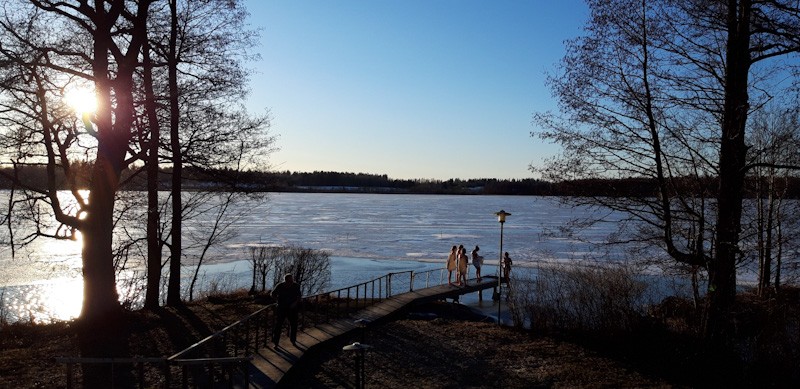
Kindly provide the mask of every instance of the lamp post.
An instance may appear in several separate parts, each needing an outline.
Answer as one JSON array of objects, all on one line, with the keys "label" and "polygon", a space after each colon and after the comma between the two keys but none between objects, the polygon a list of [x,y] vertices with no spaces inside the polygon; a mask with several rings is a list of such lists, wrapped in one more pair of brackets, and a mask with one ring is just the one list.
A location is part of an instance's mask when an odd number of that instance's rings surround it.
[{"label": "lamp post", "polygon": [[372,346],[356,342],[342,348],[343,351],[353,352],[355,355],[355,389],[362,389],[365,387],[366,375],[364,363],[366,351],[372,348]]},{"label": "lamp post", "polygon": [[499,210],[501,211],[494,213],[497,217],[500,224],[500,250],[498,266],[498,315],[497,319],[498,321],[498,325],[501,325],[501,318],[500,316],[501,312],[502,290],[502,275],[503,253],[503,227],[506,220],[506,217],[512,215],[503,210]]}]

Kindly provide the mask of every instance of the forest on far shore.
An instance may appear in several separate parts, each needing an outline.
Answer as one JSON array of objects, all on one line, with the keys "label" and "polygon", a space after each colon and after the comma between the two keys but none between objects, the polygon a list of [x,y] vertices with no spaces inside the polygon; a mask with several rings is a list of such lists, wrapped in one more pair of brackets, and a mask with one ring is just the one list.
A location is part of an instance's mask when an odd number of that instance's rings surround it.
[{"label": "forest on far shore", "polygon": [[[234,189],[251,192],[298,192],[428,194],[536,195],[541,196],[603,196],[612,197],[625,196],[657,197],[658,189],[655,180],[644,178],[619,178],[568,180],[555,183],[532,178],[520,179],[477,178],[440,180],[432,179],[394,179],[385,175],[326,171],[304,172],[266,172],[257,170],[235,171],[224,169],[199,169],[188,167],[183,172],[183,187],[188,190]],[[17,171],[27,189],[44,189],[47,182],[45,167],[23,167],[24,172]],[[120,190],[146,190],[146,180],[142,170],[134,168],[124,171]],[[783,178],[783,198],[800,198],[800,179],[791,176]],[[170,190],[172,177],[170,169],[163,169],[158,183],[160,190]],[[719,184],[715,178],[707,178],[705,191],[712,198]],[[672,184],[676,190],[685,185],[697,185],[698,180],[688,179],[683,182],[674,179]],[[0,189],[12,189],[11,182],[0,175]],[[58,186],[62,189],[67,189],[66,181],[61,177],[57,177]],[[755,189],[757,182],[752,178],[748,186]],[[72,168],[88,171],[88,167],[78,165]],[[88,189],[88,179],[78,185]],[[12,174],[11,168],[1,168],[7,173]],[[77,175],[79,177],[88,177],[88,173]]]}]

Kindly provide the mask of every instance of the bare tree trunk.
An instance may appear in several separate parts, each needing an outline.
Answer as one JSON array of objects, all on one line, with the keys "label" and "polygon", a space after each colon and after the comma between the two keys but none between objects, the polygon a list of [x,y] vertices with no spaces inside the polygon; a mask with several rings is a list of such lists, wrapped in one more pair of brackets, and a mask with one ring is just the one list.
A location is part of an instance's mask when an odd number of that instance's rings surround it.
[{"label": "bare tree trunk", "polygon": [[158,120],[156,103],[153,89],[152,66],[150,55],[149,45],[146,41],[143,48],[144,72],[145,103],[150,133],[150,139],[148,144],[147,175],[148,206],[147,219],[147,283],[145,301],[145,308],[153,309],[159,307],[161,268],[161,243],[159,231],[159,225],[160,217],[158,199],[159,150],[160,128]]},{"label": "bare tree trunk", "polygon": [[764,295],[765,282],[763,278],[765,261],[765,233],[764,228],[765,220],[763,179],[761,169],[757,169],[755,177],[756,181],[755,205],[756,209],[756,226],[757,248],[757,256],[759,264],[757,286],[758,284],[757,292],[760,297]]},{"label": "bare tree trunk", "polygon": [[699,284],[699,279],[698,274],[700,269],[699,266],[691,266],[691,284],[693,295],[693,301],[695,310],[701,306],[701,300]]},{"label": "bare tree trunk", "polygon": [[774,291],[776,294],[779,292],[781,284],[781,273],[784,243],[782,226],[783,220],[781,208],[783,204],[783,200],[779,200],[778,203],[776,213],[778,216],[776,220],[776,239],[778,243],[775,261]]},{"label": "bare tree trunk", "polygon": [[[79,341],[82,357],[127,355],[128,340],[124,335],[122,318],[116,285],[112,247],[114,226],[114,206],[121,173],[125,166],[125,159],[131,138],[134,114],[133,99],[133,74],[138,62],[141,46],[146,38],[146,24],[149,2],[145,1],[138,4],[136,15],[131,21],[133,26],[127,53],[117,59],[115,79],[109,80],[109,54],[113,43],[112,26],[114,22],[107,17],[104,5],[98,3],[93,15],[95,25],[92,70],[98,97],[98,109],[95,121],[97,128],[97,157],[92,171],[88,206],[89,210],[83,230],[84,243],[83,247],[84,299],[80,319]],[[110,367],[95,366],[84,369],[84,387],[101,387],[109,382],[112,372]]]},{"label": "bare tree trunk", "polygon": [[770,173],[768,189],[768,198],[765,231],[765,244],[763,256],[764,256],[761,271],[759,293],[761,297],[765,297],[771,293],[770,282],[771,284],[771,269],[772,265],[774,240],[773,235],[776,199],[775,198],[775,173],[774,169],[770,169]]},{"label": "bare tree trunk", "polygon": [[215,216],[214,223],[210,231],[208,231],[190,284],[189,291],[189,301],[192,301],[194,296],[194,290],[199,273],[201,267],[205,258],[212,246],[216,245],[230,238],[228,230],[231,226],[230,222],[225,220],[229,215],[228,209],[233,202],[235,197],[235,192],[228,192],[222,197]]},{"label": "bare tree trunk", "polygon": [[170,132],[173,169],[172,174],[172,240],[171,249],[170,272],[168,286],[167,305],[174,306],[181,304],[180,289],[180,280],[182,249],[181,235],[182,231],[182,157],[179,134],[179,122],[180,122],[178,97],[179,93],[177,83],[177,68],[178,64],[177,49],[178,20],[177,15],[177,0],[170,0],[171,23],[168,59],[168,73],[170,108]]},{"label": "bare tree trunk", "polygon": [[746,159],[745,130],[749,106],[748,85],[750,32],[751,4],[749,0],[728,0],[726,65],[725,86],[719,166],[719,186],[716,240],[717,250],[709,265],[709,307],[705,330],[706,338],[714,345],[721,345],[728,337],[731,327],[731,316],[736,294],[736,278],[735,267],[736,259],[739,254],[739,240]]}]

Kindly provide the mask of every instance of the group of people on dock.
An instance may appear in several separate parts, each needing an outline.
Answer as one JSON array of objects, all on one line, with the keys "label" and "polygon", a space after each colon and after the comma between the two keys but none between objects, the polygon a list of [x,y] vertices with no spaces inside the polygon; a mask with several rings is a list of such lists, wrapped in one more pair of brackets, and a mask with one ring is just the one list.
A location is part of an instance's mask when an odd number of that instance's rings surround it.
[{"label": "group of people on dock", "polygon": [[[477,282],[481,282],[481,268],[485,259],[479,253],[480,248],[476,245],[471,254],[471,261],[466,252],[466,248],[462,245],[457,246],[453,245],[449,254],[446,265],[448,272],[448,285],[467,286],[467,277],[469,272],[470,262],[476,268],[476,278]],[[502,272],[502,281],[508,283],[512,262],[508,252],[505,252],[502,260],[500,264]],[[452,278],[454,271],[456,275],[456,281],[452,282]]]},{"label": "group of people on dock", "polygon": [[[453,245],[448,257],[446,266],[448,271],[448,284],[450,285],[465,286],[470,265],[470,259],[466,253],[466,248],[462,245],[457,246]],[[481,269],[483,262],[483,256],[479,255],[480,248],[476,245],[471,254],[471,264],[476,268],[476,278],[479,283],[481,280]],[[456,274],[456,282],[451,281],[454,271]]]}]

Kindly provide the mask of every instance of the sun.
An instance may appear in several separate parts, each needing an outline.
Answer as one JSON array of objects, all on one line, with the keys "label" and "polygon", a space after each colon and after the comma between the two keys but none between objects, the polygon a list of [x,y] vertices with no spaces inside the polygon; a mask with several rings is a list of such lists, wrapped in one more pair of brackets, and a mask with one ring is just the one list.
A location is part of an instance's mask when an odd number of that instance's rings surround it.
[{"label": "sun", "polygon": [[65,93],[64,98],[66,102],[76,113],[80,117],[86,114],[95,112],[97,108],[97,100],[93,90],[85,88],[80,89],[76,88]]}]

